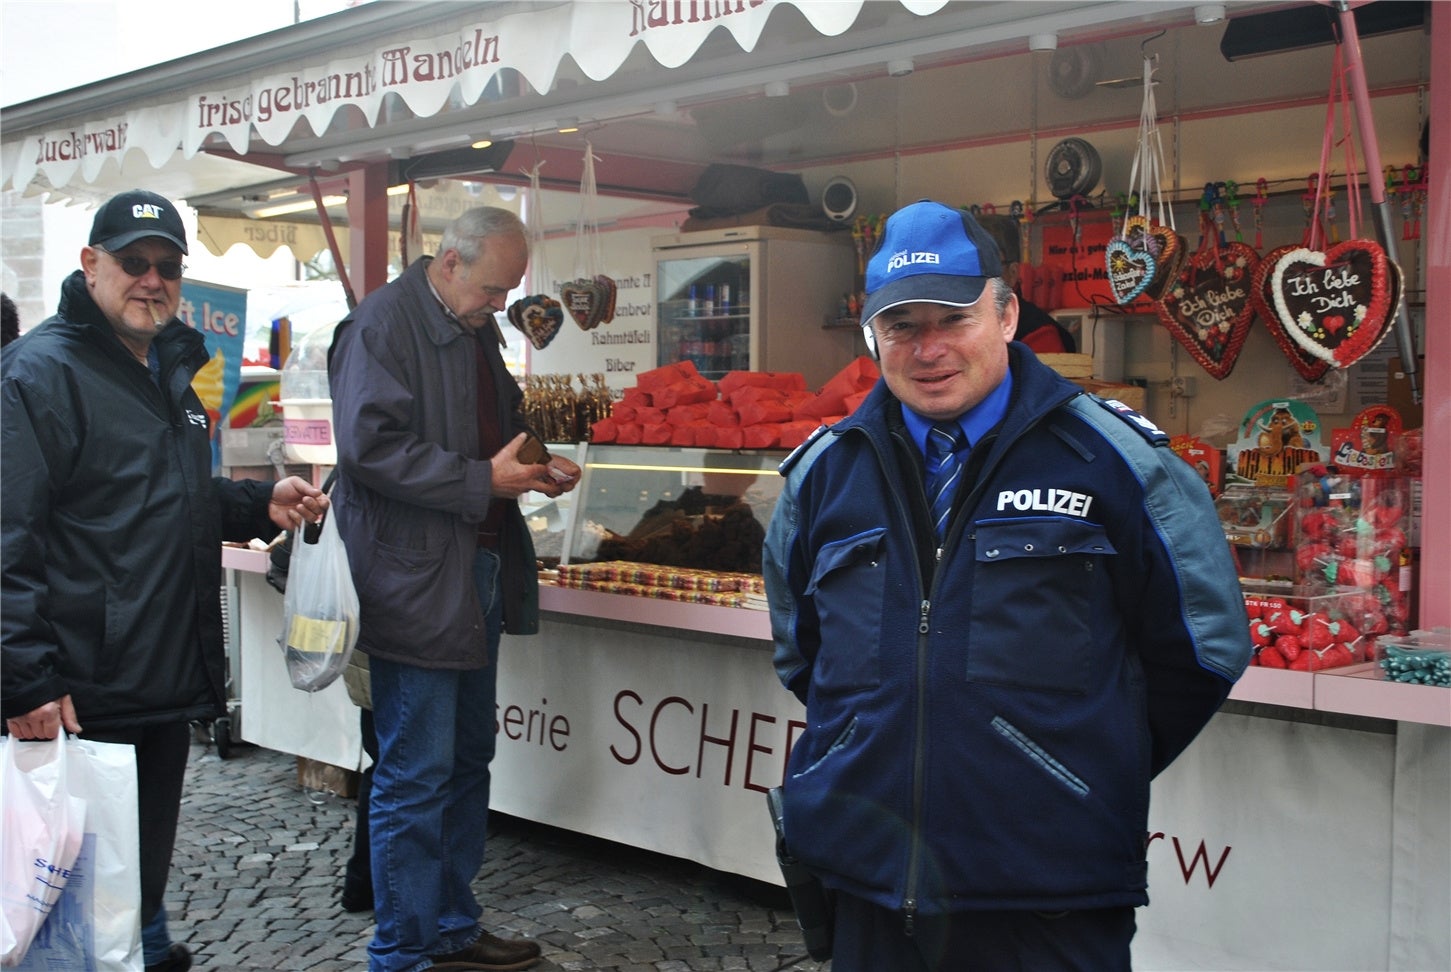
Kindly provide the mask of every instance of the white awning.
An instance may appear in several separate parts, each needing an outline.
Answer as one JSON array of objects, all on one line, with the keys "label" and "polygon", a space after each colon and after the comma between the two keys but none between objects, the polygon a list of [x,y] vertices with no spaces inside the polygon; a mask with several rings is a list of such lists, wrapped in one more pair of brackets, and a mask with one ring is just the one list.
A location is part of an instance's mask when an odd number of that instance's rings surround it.
[{"label": "white awning", "polygon": [[[220,77],[163,93],[151,104],[140,98],[116,110],[29,132],[0,144],[0,188],[85,195],[84,185],[100,182],[108,167],[135,166],[129,154],[139,152],[153,168],[162,169],[178,156],[189,161],[204,150],[227,149],[242,156],[285,144],[299,132],[319,134],[385,127],[393,115],[429,118],[445,109],[476,105],[507,69],[517,73],[534,92],[551,92],[566,55],[593,82],[610,78],[640,46],[666,69],[686,64],[718,27],[727,30],[742,51],[754,51],[774,10],[793,6],[819,35],[835,37],[853,26],[866,0],[605,0],[551,5],[503,5],[515,11],[493,19],[481,16],[495,6],[467,5],[465,14],[373,40],[364,47],[333,43],[252,76]],[[897,0],[901,7],[921,17],[942,9],[948,0]]]}]

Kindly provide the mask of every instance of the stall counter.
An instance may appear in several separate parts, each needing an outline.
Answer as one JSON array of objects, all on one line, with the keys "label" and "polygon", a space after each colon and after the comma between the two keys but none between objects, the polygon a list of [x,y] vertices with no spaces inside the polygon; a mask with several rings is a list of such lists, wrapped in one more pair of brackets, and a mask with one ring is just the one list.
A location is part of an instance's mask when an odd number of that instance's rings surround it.
[{"label": "stall counter", "polygon": [[[1242,969],[1420,969],[1451,968],[1451,693],[1428,694],[1351,673],[1250,671],[1199,739],[1155,782],[1148,838],[1152,906],[1139,912],[1135,967]],[[502,638],[496,721],[499,734],[490,807],[500,812],[694,861],[718,870],[780,885],[763,793],[782,779],[789,749],[804,723],[804,709],[775,679],[767,613],[543,586],[540,635]],[[282,600],[264,581],[265,557],[233,551],[223,561],[236,572],[241,599],[243,735],[249,741],[350,767],[359,765],[357,715],[340,683],[312,697],[289,687],[275,642]]]}]

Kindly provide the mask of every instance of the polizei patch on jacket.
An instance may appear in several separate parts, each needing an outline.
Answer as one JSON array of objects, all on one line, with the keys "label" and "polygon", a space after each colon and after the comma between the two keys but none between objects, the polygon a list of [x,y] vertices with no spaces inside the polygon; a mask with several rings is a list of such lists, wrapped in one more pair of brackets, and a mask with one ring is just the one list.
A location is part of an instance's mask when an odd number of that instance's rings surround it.
[{"label": "polizei patch on jacket", "polygon": [[1096,401],[1105,408],[1122,419],[1133,427],[1152,443],[1159,444],[1167,444],[1170,437],[1160,429],[1148,418],[1121,402],[1113,399],[1104,399],[1093,396]]},{"label": "polizei patch on jacket", "polygon": [[1033,489],[1003,490],[998,493],[997,510],[1001,512],[1012,510],[1025,512],[1030,511],[1057,513],[1077,517],[1085,517],[1094,499],[1091,495],[1069,490],[1054,488],[1035,488]]}]

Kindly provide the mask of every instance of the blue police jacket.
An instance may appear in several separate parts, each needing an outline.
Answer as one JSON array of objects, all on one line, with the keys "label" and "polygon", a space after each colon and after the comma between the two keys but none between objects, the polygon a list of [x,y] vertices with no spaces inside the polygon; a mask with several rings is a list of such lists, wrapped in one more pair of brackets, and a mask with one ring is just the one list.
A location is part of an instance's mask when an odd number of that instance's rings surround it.
[{"label": "blue police jacket", "polygon": [[1206,486],[1146,418],[1082,392],[1016,342],[1009,347],[1015,394],[1002,423],[973,448],[952,520],[940,549],[930,532],[919,457],[902,424],[900,406],[881,381],[854,415],[819,434],[782,464],[787,480],[768,532],[764,563],[778,675],[805,704],[808,724],[790,752],[782,800],[789,848],[831,887],[911,915],[963,910],[1082,909],[1147,903],[1146,835],[1150,780],[1181,752],[1218,709],[1251,654],[1246,615],[1234,566]]}]

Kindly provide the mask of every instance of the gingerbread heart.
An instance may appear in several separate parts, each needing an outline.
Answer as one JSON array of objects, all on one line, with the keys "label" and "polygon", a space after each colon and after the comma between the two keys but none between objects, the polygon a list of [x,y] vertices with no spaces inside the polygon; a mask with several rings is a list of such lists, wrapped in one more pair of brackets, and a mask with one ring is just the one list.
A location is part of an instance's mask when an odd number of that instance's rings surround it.
[{"label": "gingerbread heart", "polygon": [[1289,252],[1300,248],[1300,245],[1292,244],[1273,249],[1261,259],[1256,268],[1254,276],[1253,297],[1256,313],[1264,322],[1267,329],[1296,372],[1307,382],[1319,382],[1330,369],[1330,364],[1303,349],[1290,337],[1275,311],[1271,286],[1274,268],[1280,257]]},{"label": "gingerbread heart", "polygon": [[542,350],[550,344],[562,326],[563,310],[559,302],[547,295],[530,295],[515,301],[508,309],[507,316],[517,329],[521,331],[536,350]]},{"label": "gingerbread heart", "polygon": [[1179,276],[1189,255],[1187,240],[1171,228],[1153,221],[1148,231],[1149,249],[1155,256],[1157,267],[1155,275],[1146,288],[1145,296],[1158,301],[1168,288]]},{"label": "gingerbread heart", "polygon": [[1392,266],[1379,242],[1357,239],[1336,244],[1323,251],[1299,247],[1280,255],[1271,273],[1270,289],[1276,317],[1293,341],[1306,352],[1336,368],[1347,368],[1374,349],[1385,336],[1391,322]]},{"label": "gingerbread heart", "polygon": [[1230,374],[1249,334],[1255,310],[1252,300],[1253,273],[1259,257],[1248,244],[1236,242],[1203,250],[1191,256],[1155,307],[1161,322],[1211,376],[1221,380]]},{"label": "gingerbread heart", "polygon": [[1155,259],[1145,248],[1137,248],[1124,238],[1114,238],[1107,244],[1105,255],[1108,279],[1111,291],[1118,304],[1129,304],[1143,292],[1153,279],[1157,266]]},{"label": "gingerbread heart", "polygon": [[1148,216],[1140,214],[1129,217],[1126,221],[1122,238],[1134,251],[1146,251],[1154,260],[1154,272],[1145,285],[1142,294],[1152,300],[1159,300],[1170,282],[1176,279],[1188,254],[1187,242],[1170,227],[1151,220]]},{"label": "gingerbread heart", "polygon": [[593,279],[600,289],[603,296],[603,311],[601,317],[601,323],[609,323],[614,320],[618,288],[616,283],[612,278],[602,274],[597,274]]},{"label": "gingerbread heart", "polygon": [[565,309],[583,330],[592,330],[601,323],[604,310],[605,297],[598,282],[590,279],[579,278],[562,285],[561,295]]}]

